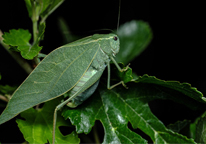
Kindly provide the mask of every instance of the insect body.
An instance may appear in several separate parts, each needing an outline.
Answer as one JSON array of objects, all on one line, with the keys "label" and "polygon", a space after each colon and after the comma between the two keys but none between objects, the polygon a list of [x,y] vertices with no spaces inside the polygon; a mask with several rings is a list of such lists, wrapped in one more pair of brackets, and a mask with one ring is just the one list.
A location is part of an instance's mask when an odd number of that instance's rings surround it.
[{"label": "insect body", "polygon": [[[101,35],[95,34],[95,35],[81,39],[72,43],[68,44],[56,49],[47,56],[42,61],[19,87],[14,93],[8,104],[6,108],[0,117],[0,124],[4,123],[18,114],[38,104],[42,103],[60,96],[70,91],[70,97],[62,103],[57,106],[54,113],[53,136],[53,144],[55,141],[55,135],[56,117],[57,111],[61,108],[66,104],[71,107],[75,107],[80,104],[81,104],[83,100],[91,95],[95,90],[98,84],[98,81],[102,74],[106,66],[108,66],[108,80],[107,87],[110,88],[110,60],[112,60],[119,70],[122,71],[116,62],[113,57],[118,53],[119,49],[119,41],[118,37],[114,34],[107,34]],[[16,106],[21,105],[21,108]]]},{"label": "insect body", "polygon": [[[118,47],[110,50],[112,51],[107,53],[110,53],[108,54],[106,53],[104,49],[102,49],[100,43],[99,46],[99,50],[96,56],[92,62],[90,67],[89,68],[83,76],[75,86],[72,90],[71,90],[69,95],[71,96],[73,95],[81,89],[81,87],[83,87],[86,83],[90,83],[90,81],[94,81],[92,79],[93,76],[94,78],[97,73],[98,76],[101,75],[107,64],[109,63],[110,59],[109,57],[112,55],[114,57],[119,50],[119,48]],[[89,97],[91,96],[97,87],[99,82],[99,80],[93,84],[90,88],[79,94],[79,95],[72,99],[72,102],[67,103],[67,106],[74,108],[80,104]],[[113,41],[117,41],[118,38],[115,35],[112,40]],[[93,37],[98,37],[98,35],[94,35]]]},{"label": "insect body", "polygon": [[[81,104],[82,103],[93,94],[97,87],[99,83],[99,79],[98,81],[94,83],[91,87],[81,93],[77,96],[70,101],[72,102],[68,102],[67,105],[68,106],[72,108],[74,108]],[[91,66],[88,70],[80,80],[75,86],[69,93],[69,96],[71,96],[75,94],[77,92],[78,92],[81,87],[85,84],[86,84],[86,82],[90,80],[95,73],[96,75],[97,70],[96,70],[92,67]]]}]

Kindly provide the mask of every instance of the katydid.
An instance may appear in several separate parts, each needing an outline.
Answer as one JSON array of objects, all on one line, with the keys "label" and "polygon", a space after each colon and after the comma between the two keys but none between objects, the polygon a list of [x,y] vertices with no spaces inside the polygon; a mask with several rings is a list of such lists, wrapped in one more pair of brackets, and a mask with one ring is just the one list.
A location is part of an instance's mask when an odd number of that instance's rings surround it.
[{"label": "katydid", "polygon": [[56,107],[54,112],[53,127],[53,143],[55,143],[55,135],[56,121],[57,111],[63,107],[64,105],[68,105],[70,107],[75,107],[80,104],[95,91],[99,80],[106,66],[108,67],[108,75],[107,88],[110,89],[110,60],[112,60],[118,69],[119,71],[123,71],[114,59],[114,56],[118,53],[119,49],[119,38],[114,34],[95,34],[95,35],[84,38],[63,46],[53,51],[41,61],[41,62],[33,71],[28,77],[19,87],[14,93],[8,104],[6,108],[3,112],[0,117],[0,124],[1,124],[9,120],[18,114],[36,105],[50,100],[58,97],[70,91],[69,98],[60,104]]}]

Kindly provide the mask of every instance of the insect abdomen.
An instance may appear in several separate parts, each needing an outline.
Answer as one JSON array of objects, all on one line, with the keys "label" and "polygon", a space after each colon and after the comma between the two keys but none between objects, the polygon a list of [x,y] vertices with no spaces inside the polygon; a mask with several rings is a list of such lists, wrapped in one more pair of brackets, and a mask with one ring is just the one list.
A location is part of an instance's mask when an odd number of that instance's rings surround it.
[{"label": "insect abdomen", "polygon": [[[99,80],[97,81],[91,86],[86,90],[85,91],[81,93],[73,99],[68,103],[67,102],[67,106],[72,107],[70,108],[74,108],[78,106],[79,105],[93,94],[97,87],[99,83]],[[73,95],[78,92],[83,85],[95,74],[96,74],[97,70],[93,69],[95,68],[90,67],[88,70],[83,76],[80,80],[70,92],[69,95],[69,97]]]}]

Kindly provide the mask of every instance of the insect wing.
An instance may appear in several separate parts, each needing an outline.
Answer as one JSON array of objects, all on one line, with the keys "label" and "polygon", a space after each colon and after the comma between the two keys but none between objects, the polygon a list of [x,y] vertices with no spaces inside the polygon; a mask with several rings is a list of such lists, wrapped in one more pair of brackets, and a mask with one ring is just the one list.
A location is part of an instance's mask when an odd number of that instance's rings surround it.
[{"label": "insect wing", "polygon": [[57,49],[50,53],[35,69],[28,77],[19,87],[15,92],[9,102],[6,108],[3,112],[0,117],[0,124],[4,123],[15,116],[21,112],[26,110],[36,105],[41,103],[52,99],[62,95],[63,94],[72,89],[88,69],[96,55],[99,48],[99,45],[94,41],[93,41],[88,37],[70,44],[68,44]]}]

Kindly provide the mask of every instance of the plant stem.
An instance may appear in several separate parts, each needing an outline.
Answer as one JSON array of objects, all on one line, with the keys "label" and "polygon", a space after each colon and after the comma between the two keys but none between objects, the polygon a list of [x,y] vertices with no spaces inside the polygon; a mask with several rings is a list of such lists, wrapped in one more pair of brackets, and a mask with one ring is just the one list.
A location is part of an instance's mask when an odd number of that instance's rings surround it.
[{"label": "plant stem", "polygon": [[37,22],[36,20],[33,20],[33,44],[35,44],[37,40],[37,36],[38,32],[37,27],[38,27]]},{"label": "plant stem", "polygon": [[[38,23],[39,15],[37,14],[36,7],[36,3],[37,2],[33,1],[32,6],[32,16],[31,20],[32,18],[33,30],[33,44],[36,44],[37,43],[38,31]],[[40,64],[39,63],[38,57],[36,55],[33,60],[36,65]]]},{"label": "plant stem", "polygon": [[1,95],[0,94],[0,99],[6,102],[10,101],[5,97],[6,96]]}]

